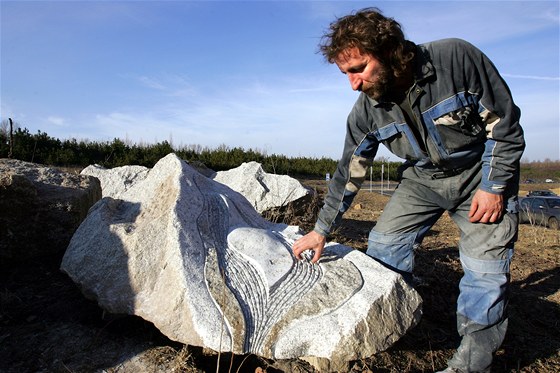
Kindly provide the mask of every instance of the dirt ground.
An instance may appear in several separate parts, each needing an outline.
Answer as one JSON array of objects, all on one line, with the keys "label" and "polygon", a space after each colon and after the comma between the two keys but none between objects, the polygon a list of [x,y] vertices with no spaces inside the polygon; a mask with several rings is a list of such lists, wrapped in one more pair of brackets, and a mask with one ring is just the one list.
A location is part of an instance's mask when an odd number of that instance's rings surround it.
[{"label": "dirt ground", "polygon": [[[21,266],[3,266],[0,270],[0,373],[42,372],[289,372],[314,372],[312,367],[301,361],[270,361],[251,355],[241,356],[219,355],[191,346],[185,346],[167,339],[151,324],[137,317],[106,315],[95,303],[84,298],[73,283],[58,268],[62,257],[52,257]],[[495,360],[492,372],[560,372],[560,231],[522,224],[511,271],[510,324],[507,336]],[[459,342],[455,326],[455,306],[458,293],[458,283],[462,273],[458,258],[458,231],[449,217],[445,214],[431,230],[416,254],[416,274],[420,279],[417,289],[424,301],[422,321],[388,350],[350,364],[348,372],[431,372],[443,368]],[[390,197],[366,190],[361,190],[333,240],[363,251],[367,246],[367,235]],[[303,182],[324,193],[324,181],[308,181]],[[312,219],[300,218],[299,222],[304,229],[311,229]]]}]

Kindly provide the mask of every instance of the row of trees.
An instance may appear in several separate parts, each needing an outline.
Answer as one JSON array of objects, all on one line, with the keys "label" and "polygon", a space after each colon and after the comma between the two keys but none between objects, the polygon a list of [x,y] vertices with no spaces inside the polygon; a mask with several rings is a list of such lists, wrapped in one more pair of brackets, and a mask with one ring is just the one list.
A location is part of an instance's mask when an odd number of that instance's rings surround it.
[{"label": "row of trees", "polygon": [[528,180],[532,180],[536,182],[542,182],[545,180],[550,179],[556,182],[560,181],[560,160],[554,160],[546,159],[543,161],[534,161],[530,162],[524,161],[521,162],[521,175],[522,181],[527,182]]},{"label": "row of trees", "polygon": [[[296,176],[307,176],[324,177],[328,173],[332,175],[336,169],[337,161],[329,158],[289,157],[274,154],[270,155],[260,151],[251,149],[247,150],[237,147],[233,148],[223,145],[213,149],[196,145],[191,145],[176,149],[167,141],[149,145],[142,145],[130,144],[116,138],[112,141],[99,142],[71,139],[61,140],[50,136],[46,133],[39,131],[35,134],[31,134],[27,128],[15,128],[11,137],[7,126],[4,124],[0,129],[0,157],[5,158],[11,154],[12,158],[30,162],[62,167],[77,167],[82,168],[92,164],[98,164],[108,168],[126,165],[141,165],[151,168],[160,159],[170,153],[175,153],[181,158],[189,162],[199,162],[216,171],[226,170],[237,167],[245,162],[254,161],[261,163],[266,172]],[[396,179],[399,162],[393,162],[385,167],[384,178]],[[381,171],[381,160],[373,164],[373,178],[379,180]]]}]

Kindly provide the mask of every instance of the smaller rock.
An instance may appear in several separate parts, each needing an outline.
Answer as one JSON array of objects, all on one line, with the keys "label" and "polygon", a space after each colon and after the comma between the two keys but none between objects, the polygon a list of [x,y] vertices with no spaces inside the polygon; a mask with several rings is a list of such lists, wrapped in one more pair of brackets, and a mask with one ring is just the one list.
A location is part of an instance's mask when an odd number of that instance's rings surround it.
[{"label": "smaller rock", "polygon": [[[285,220],[285,216],[290,214],[303,215],[302,210],[308,207],[312,200],[314,195],[313,191],[303,186],[298,180],[286,175],[277,175],[266,173],[262,168],[261,164],[257,162],[244,163],[239,167],[226,171],[215,172],[198,162],[190,162],[190,166],[203,175],[229,187],[244,196],[261,215],[266,212],[266,217],[275,222],[281,222]],[[99,165],[90,165],[81,171],[82,175],[94,176],[100,180],[103,196],[118,199],[133,186],[146,178],[150,169],[143,166],[136,165],[116,167],[111,169],[107,169]]]},{"label": "smaller rock", "polygon": [[306,188],[297,180],[287,175],[278,175],[266,173],[263,169],[261,164],[257,162],[248,162],[243,164],[236,168],[226,171],[217,172],[213,179],[216,181],[226,185],[244,196],[253,206],[257,212],[262,213],[270,209],[282,206],[286,206],[290,203],[310,195],[313,192]]},{"label": "smaller rock", "polygon": [[0,263],[5,264],[57,253],[63,253],[76,229],[85,218],[90,207],[101,198],[101,189],[99,181],[94,177],[72,174],[38,164],[11,159],[0,159]]},{"label": "smaller rock", "polygon": [[137,165],[116,167],[111,169],[107,169],[102,166],[96,164],[85,167],[80,173],[82,175],[87,175],[95,177],[100,180],[103,197],[107,197],[118,198],[136,183],[146,178],[149,170],[147,167]]}]

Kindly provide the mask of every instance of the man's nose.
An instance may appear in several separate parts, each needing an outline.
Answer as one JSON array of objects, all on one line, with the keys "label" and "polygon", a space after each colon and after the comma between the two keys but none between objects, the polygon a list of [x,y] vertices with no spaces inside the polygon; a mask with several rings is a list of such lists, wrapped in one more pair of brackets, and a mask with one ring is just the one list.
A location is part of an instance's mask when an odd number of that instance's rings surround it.
[{"label": "man's nose", "polygon": [[352,73],[348,74],[348,78],[352,89],[355,91],[360,89],[362,82],[361,78],[356,74],[350,74]]}]

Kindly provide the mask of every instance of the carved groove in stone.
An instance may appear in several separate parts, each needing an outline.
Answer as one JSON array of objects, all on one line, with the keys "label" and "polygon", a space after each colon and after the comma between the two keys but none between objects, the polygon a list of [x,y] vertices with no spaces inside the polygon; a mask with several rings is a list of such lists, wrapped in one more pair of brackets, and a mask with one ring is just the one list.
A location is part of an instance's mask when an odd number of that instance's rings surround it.
[{"label": "carved groove in stone", "polygon": [[[258,265],[253,264],[253,259],[237,251],[234,246],[228,245],[227,238],[223,234],[229,230],[229,214],[226,203],[227,197],[223,195],[207,194],[204,199],[204,206],[199,215],[197,221],[199,232],[203,240],[207,255],[210,250],[216,250],[220,272],[223,276],[226,284],[239,303],[244,315],[246,331],[244,345],[244,352],[260,352],[266,338],[272,327],[293,305],[299,299],[315,285],[321,276],[321,268],[306,261],[297,261],[293,257],[291,269],[270,288],[267,284],[266,275]],[[291,255],[291,247],[282,236],[277,235],[276,239],[281,239],[286,249],[286,255]],[[201,193],[205,194],[201,188]]]}]

